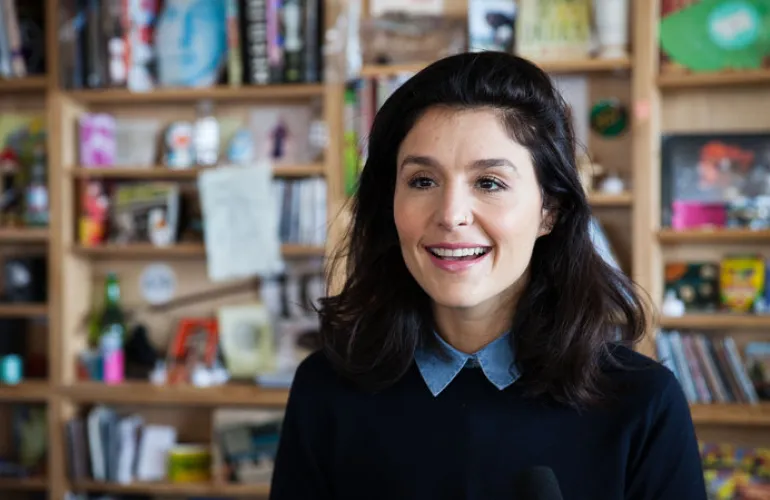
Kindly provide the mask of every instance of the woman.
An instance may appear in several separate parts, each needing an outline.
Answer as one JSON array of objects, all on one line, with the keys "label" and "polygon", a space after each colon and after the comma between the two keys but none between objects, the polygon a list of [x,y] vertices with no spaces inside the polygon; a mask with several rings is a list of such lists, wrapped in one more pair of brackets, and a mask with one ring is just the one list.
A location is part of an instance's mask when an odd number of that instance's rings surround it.
[{"label": "woman", "polygon": [[672,373],[629,348],[648,328],[643,304],[629,280],[599,257],[589,237],[590,210],[576,171],[575,144],[567,107],[544,72],[522,58],[500,52],[455,55],[432,64],[396,90],[377,114],[370,134],[368,158],[353,203],[353,217],[346,243],[346,279],[340,294],[325,299],[320,309],[324,350],[308,357],[298,369],[289,400],[273,477],[271,499],[472,499],[485,500],[530,498],[518,479],[537,466],[551,468],[566,499],[705,499],[702,470],[688,406]]}]

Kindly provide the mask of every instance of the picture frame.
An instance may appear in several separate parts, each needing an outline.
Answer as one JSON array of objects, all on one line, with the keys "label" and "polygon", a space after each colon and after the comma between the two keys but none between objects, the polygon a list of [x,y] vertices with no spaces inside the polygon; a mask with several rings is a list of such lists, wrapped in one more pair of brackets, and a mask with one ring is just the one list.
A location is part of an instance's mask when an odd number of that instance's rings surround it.
[{"label": "picture frame", "polygon": [[661,142],[661,226],[671,228],[674,202],[691,202],[724,207],[743,198],[751,198],[770,195],[770,131],[762,132],[680,133],[663,135]]}]

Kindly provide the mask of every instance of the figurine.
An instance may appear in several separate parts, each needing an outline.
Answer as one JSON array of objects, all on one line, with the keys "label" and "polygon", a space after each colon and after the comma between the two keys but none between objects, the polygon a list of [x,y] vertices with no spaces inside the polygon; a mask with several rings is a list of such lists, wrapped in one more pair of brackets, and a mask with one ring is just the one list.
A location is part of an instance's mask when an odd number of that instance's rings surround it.
[{"label": "figurine", "polygon": [[5,148],[0,154],[0,217],[2,221],[2,225],[14,225],[18,219],[21,200],[21,195],[19,187],[19,174],[21,165],[17,155],[11,148]]},{"label": "figurine", "polygon": [[248,129],[240,128],[231,140],[228,149],[228,162],[239,165],[246,165],[250,163],[254,160],[254,146],[251,134]]},{"label": "figurine", "polygon": [[192,141],[193,127],[191,123],[183,121],[178,121],[170,124],[166,131],[165,138],[165,165],[172,169],[186,169],[191,167],[194,163]]}]

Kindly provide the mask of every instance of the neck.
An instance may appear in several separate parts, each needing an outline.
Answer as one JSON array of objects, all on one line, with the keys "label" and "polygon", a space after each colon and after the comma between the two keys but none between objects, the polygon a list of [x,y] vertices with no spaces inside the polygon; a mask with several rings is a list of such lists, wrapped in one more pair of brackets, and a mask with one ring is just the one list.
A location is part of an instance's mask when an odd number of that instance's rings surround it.
[{"label": "neck", "polygon": [[515,286],[500,295],[482,304],[469,308],[446,307],[434,303],[433,310],[437,331],[442,338],[456,349],[467,354],[473,354],[503,335],[510,330],[518,295]]}]

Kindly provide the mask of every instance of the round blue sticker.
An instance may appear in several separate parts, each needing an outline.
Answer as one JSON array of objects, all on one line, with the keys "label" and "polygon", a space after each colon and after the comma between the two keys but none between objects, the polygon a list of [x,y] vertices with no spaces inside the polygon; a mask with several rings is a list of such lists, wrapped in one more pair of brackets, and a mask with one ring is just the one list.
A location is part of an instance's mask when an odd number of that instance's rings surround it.
[{"label": "round blue sticker", "polygon": [[726,0],[713,9],[709,15],[708,22],[708,28],[711,39],[718,45],[724,49],[733,50],[743,49],[755,42],[759,36],[760,24],[759,14],[752,4],[744,0]]}]

